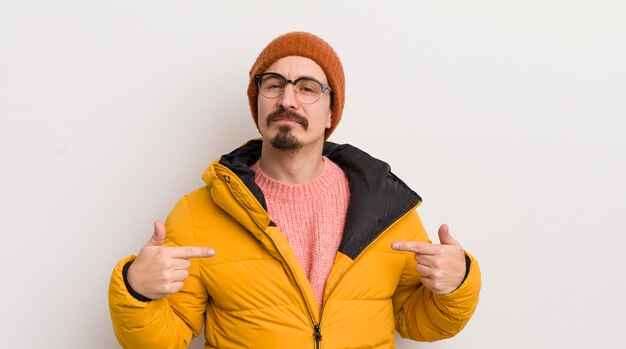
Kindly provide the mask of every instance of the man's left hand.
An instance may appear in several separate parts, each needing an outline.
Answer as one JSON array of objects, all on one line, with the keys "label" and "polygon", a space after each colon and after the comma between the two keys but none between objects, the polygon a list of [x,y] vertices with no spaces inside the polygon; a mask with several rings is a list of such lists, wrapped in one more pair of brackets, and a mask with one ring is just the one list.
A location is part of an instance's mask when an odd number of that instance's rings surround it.
[{"label": "man's left hand", "polygon": [[422,242],[410,241],[397,241],[392,244],[393,250],[412,252],[417,263],[416,270],[421,276],[421,282],[435,294],[447,294],[452,292],[460,286],[464,279],[466,272],[466,268],[465,253],[460,243],[450,235],[446,224],[442,224],[438,231],[440,243],[439,245]]}]

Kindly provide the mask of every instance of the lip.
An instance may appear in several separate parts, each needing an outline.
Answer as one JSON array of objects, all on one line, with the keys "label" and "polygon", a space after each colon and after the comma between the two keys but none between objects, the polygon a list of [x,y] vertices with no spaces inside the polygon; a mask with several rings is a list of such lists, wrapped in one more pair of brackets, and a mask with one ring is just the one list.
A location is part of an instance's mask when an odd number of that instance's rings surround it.
[{"label": "lip", "polygon": [[299,125],[301,124],[297,121],[292,119],[277,119],[272,122],[278,123],[291,124],[295,124]]}]

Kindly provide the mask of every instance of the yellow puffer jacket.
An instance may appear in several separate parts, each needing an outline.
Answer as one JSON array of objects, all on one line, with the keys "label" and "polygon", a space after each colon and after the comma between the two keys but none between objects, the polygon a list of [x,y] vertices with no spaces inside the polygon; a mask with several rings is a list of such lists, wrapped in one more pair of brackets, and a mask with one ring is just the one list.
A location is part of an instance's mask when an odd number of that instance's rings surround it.
[{"label": "yellow puffer jacket", "polygon": [[125,348],[186,348],[193,337],[199,335],[205,324],[205,348],[394,348],[394,329],[403,336],[420,341],[433,341],[453,336],[463,328],[475,310],[480,288],[479,264],[468,254],[470,266],[466,279],[456,291],[447,295],[434,295],[420,283],[412,254],[391,250],[391,243],[398,240],[430,241],[415,209],[422,199],[389,171],[388,165],[351,146],[326,143],[323,153],[344,170],[350,182],[351,200],[347,215],[343,239],[328,278],[321,311],[306,276],[289,244],[267,213],[263,195],[254,183],[254,175],[249,168],[260,156],[261,142],[254,139],[212,164],[202,176],[207,185],[181,198],[166,220],[166,246],[212,246],[218,252],[214,258],[193,259],[183,290],[166,298],[147,302],[138,301],[128,291],[124,282],[123,267],[135,257],[126,258],[119,262],[112,274],[109,291],[110,312],[117,340]]}]

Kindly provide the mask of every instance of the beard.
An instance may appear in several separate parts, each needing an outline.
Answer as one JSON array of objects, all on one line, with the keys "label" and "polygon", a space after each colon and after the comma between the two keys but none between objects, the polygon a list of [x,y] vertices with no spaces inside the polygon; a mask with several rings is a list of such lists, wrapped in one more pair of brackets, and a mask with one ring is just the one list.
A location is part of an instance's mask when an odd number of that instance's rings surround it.
[{"label": "beard", "polygon": [[295,153],[301,149],[303,145],[302,141],[293,135],[292,131],[292,127],[287,125],[280,125],[278,134],[274,138],[270,139],[270,144],[275,148],[281,150],[288,151],[292,153]]},{"label": "beard", "polygon": [[[292,152],[290,153],[295,153],[301,149],[304,143],[292,133],[292,126],[288,125],[280,125],[278,134],[273,138],[269,140],[272,146],[277,149]],[[267,127],[269,128],[274,121],[280,119],[292,120],[300,124],[305,131],[308,131],[308,120],[302,116],[290,110],[287,110],[281,107],[281,108],[269,114],[266,120]]]}]

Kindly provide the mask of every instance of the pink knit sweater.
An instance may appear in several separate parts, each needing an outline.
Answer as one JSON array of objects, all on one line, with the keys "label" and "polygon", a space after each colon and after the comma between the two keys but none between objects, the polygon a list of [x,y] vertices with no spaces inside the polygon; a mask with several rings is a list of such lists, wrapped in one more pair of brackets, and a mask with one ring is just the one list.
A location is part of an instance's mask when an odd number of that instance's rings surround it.
[{"label": "pink knit sweater", "polygon": [[269,215],[283,233],[296,255],[310,282],[321,308],[327,278],[332,267],[336,253],[341,242],[350,195],[349,185],[346,174],[334,163],[324,156],[324,166],[322,172],[313,179],[305,183],[294,185],[283,183],[268,177],[261,169],[258,162],[250,167],[256,174],[255,181],[262,191],[266,200]]}]

